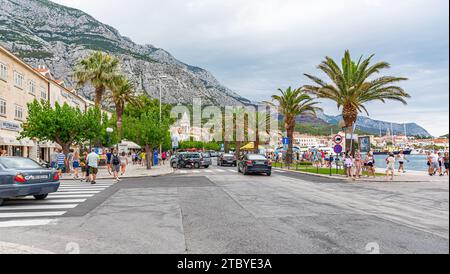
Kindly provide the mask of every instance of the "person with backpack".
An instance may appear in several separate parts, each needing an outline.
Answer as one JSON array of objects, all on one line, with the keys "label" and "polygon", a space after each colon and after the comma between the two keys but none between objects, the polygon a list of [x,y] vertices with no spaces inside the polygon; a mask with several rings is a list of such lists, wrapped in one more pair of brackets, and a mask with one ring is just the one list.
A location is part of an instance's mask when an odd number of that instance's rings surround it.
[{"label": "person with backpack", "polygon": [[119,177],[119,173],[121,169],[121,163],[119,155],[117,151],[117,150],[114,149],[112,155],[111,162],[114,179],[117,181],[120,181]]}]

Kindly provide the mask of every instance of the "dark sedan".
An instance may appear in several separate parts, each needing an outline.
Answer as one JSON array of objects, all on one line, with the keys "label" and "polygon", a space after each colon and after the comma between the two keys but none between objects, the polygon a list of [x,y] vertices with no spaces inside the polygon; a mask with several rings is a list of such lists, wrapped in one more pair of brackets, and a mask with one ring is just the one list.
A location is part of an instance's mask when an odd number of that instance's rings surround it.
[{"label": "dark sedan", "polygon": [[58,173],[54,170],[43,167],[31,159],[18,157],[0,157],[0,205],[7,199],[29,196],[34,196],[35,199],[40,200],[46,199],[49,193],[57,192],[60,185]]},{"label": "dark sedan", "polygon": [[266,174],[271,177],[272,169],[272,165],[271,161],[266,158],[265,156],[256,154],[248,154],[243,157],[239,162],[238,167],[238,171],[243,173],[244,175],[253,174]]},{"label": "dark sedan", "polygon": [[225,166],[227,165],[236,167],[237,166],[237,162],[236,158],[234,154],[224,154],[220,156],[217,161],[218,166]]}]

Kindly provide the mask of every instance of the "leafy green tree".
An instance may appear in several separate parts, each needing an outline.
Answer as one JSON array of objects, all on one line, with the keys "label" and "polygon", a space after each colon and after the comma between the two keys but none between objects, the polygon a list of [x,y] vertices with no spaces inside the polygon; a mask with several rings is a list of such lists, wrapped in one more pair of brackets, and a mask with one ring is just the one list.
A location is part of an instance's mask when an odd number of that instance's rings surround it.
[{"label": "leafy green tree", "polygon": [[301,88],[295,89],[289,88],[285,91],[279,89],[282,95],[272,95],[272,102],[266,102],[274,107],[278,107],[279,111],[284,117],[284,124],[289,140],[288,150],[286,155],[288,163],[292,163],[293,149],[293,135],[296,123],[296,117],[306,114],[315,115],[316,111],[321,108],[315,107],[318,103],[311,97],[307,94],[303,92]]},{"label": "leafy green tree", "polygon": [[74,73],[74,77],[78,82],[78,87],[84,86],[89,83],[95,88],[95,104],[98,108],[101,105],[103,96],[106,91],[107,86],[117,74],[119,65],[119,60],[109,54],[98,51],[94,52],[79,62]]},{"label": "leafy green tree", "polygon": [[146,97],[140,97],[140,106],[132,105],[130,104],[125,108],[123,120],[123,125],[124,137],[132,141],[145,148],[147,163],[147,168],[150,169],[153,163],[153,151],[161,145],[166,144],[170,138],[170,134],[169,130],[174,121],[170,117],[171,105],[164,105],[162,119],[160,119],[159,110],[159,100],[151,100]]},{"label": "leafy green tree", "polygon": [[[342,109],[343,119],[345,123],[345,128],[350,129],[352,133],[354,125],[360,112],[364,111],[369,116],[366,104],[373,101],[380,101],[384,103],[388,100],[398,101],[407,105],[406,99],[411,96],[402,88],[394,84],[409,79],[401,77],[386,76],[378,78],[375,78],[382,70],[390,68],[390,64],[386,62],[378,62],[371,66],[370,64],[374,55],[366,59],[361,58],[356,62],[351,59],[350,52],[347,50],[342,61],[341,68],[332,58],[328,57],[317,67],[326,74],[331,81],[331,84],[317,77],[308,74],[304,74],[317,85],[305,85],[304,90],[320,98],[332,100],[337,103],[338,108]],[[347,147],[352,147],[351,142],[347,141]]]},{"label": "leafy green tree", "polygon": [[101,117],[100,110],[93,108],[84,113],[80,109],[71,107],[65,103],[63,106],[56,103],[54,108],[47,102],[36,100],[28,104],[28,116],[26,121],[23,125],[23,129],[20,134],[22,138],[35,138],[41,141],[48,141],[57,143],[61,146],[65,154],[69,153],[71,145],[79,144],[92,138],[99,136],[101,127]]}]

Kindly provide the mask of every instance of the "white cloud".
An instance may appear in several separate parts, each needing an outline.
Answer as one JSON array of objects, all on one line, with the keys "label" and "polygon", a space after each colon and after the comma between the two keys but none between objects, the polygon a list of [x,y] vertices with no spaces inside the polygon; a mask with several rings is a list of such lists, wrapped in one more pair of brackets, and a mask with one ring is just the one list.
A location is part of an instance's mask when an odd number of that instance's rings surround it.
[{"label": "white cloud", "polygon": [[[372,117],[378,119],[418,121],[435,135],[448,133],[448,97],[449,83],[448,58],[449,38],[448,34],[449,4],[447,0],[302,0],[229,0],[225,1],[215,0],[113,0],[54,0],[60,3],[82,9],[98,19],[115,27],[123,34],[140,43],[149,43],[169,51],[182,61],[209,69],[220,81],[247,97],[255,99],[266,99],[278,88],[301,85],[307,80],[301,75],[305,72],[319,74],[314,67],[327,55],[340,59],[345,49],[349,49],[356,55],[376,53],[376,59],[388,61],[394,66],[390,73],[396,75],[404,75],[412,79],[404,85],[413,96],[408,107],[393,105],[394,109],[401,109],[401,114],[389,114],[376,104],[372,108]],[[435,110],[440,114],[424,115],[416,111],[424,108]],[[337,113],[334,105],[326,103],[326,112]],[[444,122],[437,124],[436,115]],[[441,100],[436,100],[436,96],[441,96]]]}]

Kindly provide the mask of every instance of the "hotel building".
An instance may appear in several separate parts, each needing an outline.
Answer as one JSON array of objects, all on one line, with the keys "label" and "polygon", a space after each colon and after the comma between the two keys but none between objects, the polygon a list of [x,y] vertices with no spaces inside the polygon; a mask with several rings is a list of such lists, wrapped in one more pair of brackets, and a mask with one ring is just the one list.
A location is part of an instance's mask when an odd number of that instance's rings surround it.
[{"label": "hotel building", "polygon": [[87,108],[95,106],[93,102],[88,100],[77,94],[74,89],[66,87],[63,81],[54,79],[49,69],[41,67],[37,68],[32,67],[0,45],[0,150],[6,150],[9,156],[17,156],[28,157],[36,160],[40,159],[48,161],[51,151],[58,145],[48,142],[39,142],[38,140],[24,139],[19,140],[20,132],[22,129],[22,123],[26,121],[28,112],[27,108],[27,104],[36,100],[49,100],[52,106],[57,102],[61,105],[65,103],[73,107],[77,107],[84,112]]}]

